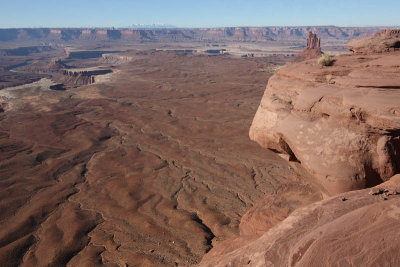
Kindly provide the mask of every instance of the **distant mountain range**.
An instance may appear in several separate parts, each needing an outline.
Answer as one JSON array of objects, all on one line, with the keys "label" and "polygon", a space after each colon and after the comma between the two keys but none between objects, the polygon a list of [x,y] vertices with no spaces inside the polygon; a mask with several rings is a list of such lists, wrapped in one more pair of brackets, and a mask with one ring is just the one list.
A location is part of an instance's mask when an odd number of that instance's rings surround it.
[{"label": "distant mountain range", "polygon": [[132,25],[133,28],[117,29],[113,28],[95,29],[61,28],[46,28],[4,29],[0,29],[0,42],[46,42],[61,43],[79,41],[116,41],[139,42],[170,42],[193,41],[233,41],[254,42],[295,41],[304,42],[308,35],[309,31],[316,33],[321,38],[322,42],[332,40],[350,40],[360,37],[370,35],[388,27],[347,27],[325,26],[283,27],[232,27],[210,28],[169,28],[166,24],[160,29],[161,25],[153,24],[155,25],[147,25],[151,28],[144,28],[146,25]]},{"label": "distant mountain range", "polygon": [[173,25],[163,24],[134,24],[130,26],[127,28],[134,29],[154,29],[171,28],[177,28],[177,27]]}]

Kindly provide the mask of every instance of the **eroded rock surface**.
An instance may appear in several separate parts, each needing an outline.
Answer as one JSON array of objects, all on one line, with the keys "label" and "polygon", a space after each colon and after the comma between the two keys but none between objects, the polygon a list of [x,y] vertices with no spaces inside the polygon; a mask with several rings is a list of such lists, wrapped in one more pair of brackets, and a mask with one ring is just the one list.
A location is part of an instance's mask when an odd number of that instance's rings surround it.
[{"label": "eroded rock surface", "polygon": [[[302,172],[301,179],[311,181],[313,176],[322,188],[321,193],[340,194],[321,201],[309,190],[310,184],[282,185],[271,195],[261,200],[242,217],[240,225],[240,237],[218,245],[202,258],[201,266],[399,266],[400,260],[400,174],[395,175],[400,169],[400,77],[399,72],[400,52],[377,54],[336,56],[333,67],[323,67],[318,65],[315,59],[288,66],[278,71],[270,80],[250,130],[250,137],[264,147],[280,153],[285,158],[293,161],[292,166],[302,165],[311,173],[311,177]],[[344,192],[371,186],[375,187],[349,192]]]},{"label": "eroded rock surface", "polygon": [[356,53],[372,53],[387,52],[391,51],[400,50],[400,29],[394,29],[392,30],[384,30],[368,38],[360,39],[355,39],[348,44],[348,49]]},{"label": "eroded rock surface", "polygon": [[344,193],[328,199],[307,206],[296,210],[282,222],[265,233],[259,238],[242,247],[224,255],[217,257],[209,258],[205,257],[199,266],[397,266],[400,261],[400,196],[400,175],[396,175],[388,181],[373,189],[378,193],[374,194],[368,189]]},{"label": "eroded rock surface", "polygon": [[326,189],[332,194],[373,186],[389,178],[400,170],[400,71],[399,67],[400,51],[387,54],[355,55],[344,55],[335,57],[334,67],[323,67],[317,64],[316,59],[290,65],[278,71],[270,80],[250,129],[250,138],[265,147],[286,155],[301,162],[304,167],[313,174]]},{"label": "eroded rock surface", "polygon": [[49,80],[0,91],[0,102],[7,104],[0,117],[0,266],[192,266],[199,262],[204,254],[220,241],[237,235],[241,216],[257,202],[273,192],[281,185],[300,180],[296,170],[290,168],[287,162],[249,140],[247,132],[270,74],[262,71],[270,66],[264,60],[255,58],[246,60],[223,57],[210,57],[158,52],[140,56],[133,54],[135,60],[117,66],[107,82],[57,91],[48,89],[54,83]]},{"label": "eroded rock surface", "polygon": [[298,55],[297,54],[297,58],[305,59],[309,59],[318,57],[323,54],[321,50],[320,43],[320,38],[318,38],[316,34],[310,31],[307,40],[307,45],[305,50],[303,51]]},{"label": "eroded rock surface", "polygon": [[95,77],[98,75],[102,75],[107,74],[112,72],[112,70],[108,69],[95,69],[91,70],[81,69],[83,70],[78,69],[74,70],[70,70],[64,70],[60,71],[60,74],[56,75],[52,78],[56,81],[68,86],[78,86],[91,84],[95,83],[96,79]]}]

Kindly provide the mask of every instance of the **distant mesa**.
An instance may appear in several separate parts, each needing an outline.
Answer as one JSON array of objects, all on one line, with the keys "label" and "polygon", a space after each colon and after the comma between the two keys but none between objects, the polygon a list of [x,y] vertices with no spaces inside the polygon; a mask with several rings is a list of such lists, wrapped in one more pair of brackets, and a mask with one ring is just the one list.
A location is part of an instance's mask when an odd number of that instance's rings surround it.
[{"label": "distant mesa", "polygon": [[0,42],[20,41],[61,43],[79,41],[93,42],[104,41],[117,41],[121,40],[125,41],[142,42],[170,42],[193,41],[255,41],[260,42],[289,41],[301,41],[308,36],[310,31],[318,35],[326,41],[339,39],[348,40],[373,34],[383,29],[382,27],[347,27],[325,26],[287,27],[233,27],[211,28],[177,28],[170,25],[132,25],[131,27],[122,29],[109,28],[81,29],[70,28],[54,29],[41,28],[33,29],[0,29]]},{"label": "distant mesa", "polygon": [[[89,85],[95,83],[95,76],[107,74],[112,72],[112,70],[108,69],[96,69],[92,70],[82,69],[65,69],[60,72],[60,74],[53,77],[54,80],[67,86],[74,86]],[[57,90],[61,90],[63,89],[59,89]]]},{"label": "distant mesa", "polygon": [[99,50],[89,51],[70,51],[67,49],[65,49],[65,52],[68,59],[85,59],[98,58],[102,57],[103,54],[108,54],[117,53],[121,51],[104,51]]}]

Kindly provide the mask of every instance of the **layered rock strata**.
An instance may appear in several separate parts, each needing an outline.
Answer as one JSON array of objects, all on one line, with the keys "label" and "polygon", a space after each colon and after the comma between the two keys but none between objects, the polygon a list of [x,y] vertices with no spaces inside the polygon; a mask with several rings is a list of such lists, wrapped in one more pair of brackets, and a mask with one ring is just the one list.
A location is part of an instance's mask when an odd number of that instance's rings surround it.
[{"label": "layered rock strata", "polygon": [[147,42],[160,41],[167,42],[186,41],[278,41],[297,40],[302,41],[307,38],[309,31],[315,32],[326,40],[335,40],[340,39],[349,40],[361,36],[366,36],[377,32],[382,28],[376,27],[346,27],[324,26],[308,26],[306,27],[232,27],[210,28],[160,29],[75,29],[71,28],[57,29],[0,29],[0,41],[8,42],[11,41],[68,42],[77,40],[82,41],[113,41],[117,40],[134,41],[143,41]]},{"label": "layered rock strata", "polygon": [[107,74],[113,71],[106,69],[100,69],[98,70],[63,70],[61,71],[61,75],[55,75],[54,80],[68,86],[74,86],[87,85],[95,83],[95,76]]}]

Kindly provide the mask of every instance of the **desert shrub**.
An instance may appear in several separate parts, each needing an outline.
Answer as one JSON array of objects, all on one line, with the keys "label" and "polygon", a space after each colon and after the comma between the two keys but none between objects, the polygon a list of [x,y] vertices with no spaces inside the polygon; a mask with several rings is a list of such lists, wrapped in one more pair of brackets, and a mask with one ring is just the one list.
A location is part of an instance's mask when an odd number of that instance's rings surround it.
[{"label": "desert shrub", "polygon": [[332,66],[334,62],[334,61],[331,56],[327,54],[323,54],[318,60],[318,64],[322,65],[323,66]]},{"label": "desert shrub", "polygon": [[327,74],[329,75],[325,75],[327,76],[325,77],[328,84],[330,84],[333,77],[332,74]]}]

